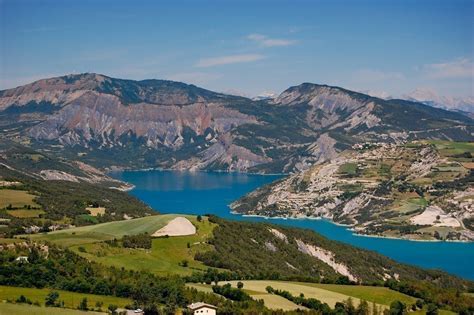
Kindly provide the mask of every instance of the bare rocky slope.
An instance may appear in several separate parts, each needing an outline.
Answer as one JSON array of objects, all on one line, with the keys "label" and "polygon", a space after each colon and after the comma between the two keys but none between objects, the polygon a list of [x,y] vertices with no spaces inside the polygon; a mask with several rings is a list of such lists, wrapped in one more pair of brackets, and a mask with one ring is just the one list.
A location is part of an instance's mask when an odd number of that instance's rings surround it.
[{"label": "bare rocky slope", "polygon": [[308,169],[312,164],[325,162],[356,143],[364,141],[394,142],[417,139],[473,140],[474,120],[462,114],[434,108],[418,103],[399,100],[383,100],[340,88],[306,83],[288,89],[276,98],[258,101],[214,92],[178,82],[155,80],[134,81],[111,78],[103,75],[87,73],[41,80],[28,85],[0,92],[0,119],[1,137],[23,143],[36,149],[103,168],[147,168],[152,167],[182,169],[211,169],[258,172],[292,172]]},{"label": "bare rocky slope", "polygon": [[474,240],[474,144],[443,141],[415,141],[417,142],[395,144],[383,143],[369,143],[359,144],[327,162],[320,164],[254,191],[231,205],[234,211],[241,213],[275,217],[321,217],[352,226],[359,233],[421,240],[432,239],[465,240]]}]

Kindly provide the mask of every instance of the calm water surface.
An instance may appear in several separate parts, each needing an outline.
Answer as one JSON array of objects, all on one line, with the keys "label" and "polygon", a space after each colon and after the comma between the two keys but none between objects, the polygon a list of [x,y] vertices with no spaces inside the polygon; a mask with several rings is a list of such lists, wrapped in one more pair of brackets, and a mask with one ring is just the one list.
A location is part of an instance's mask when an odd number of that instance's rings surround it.
[{"label": "calm water surface", "polygon": [[228,205],[235,200],[258,187],[269,183],[281,177],[277,175],[256,175],[236,173],[161,171],[128,171],[111,174],[117,178],[131,183],[136,186],[130,193],[162,213],[205,214],[211,213],[224,218],[236,220],[263,221],[284,225],[311,229],[331,239],[341,241],[356,246],[376,251],[401,262],[417,265],[422,267],[442,269],[451,273],[474,280],[474,243],[436,242],[419,242],[356,236],[344,227],[335,225],[326,220],[290,219],[267,219],[255,217],[247,217],[231,214]]}]

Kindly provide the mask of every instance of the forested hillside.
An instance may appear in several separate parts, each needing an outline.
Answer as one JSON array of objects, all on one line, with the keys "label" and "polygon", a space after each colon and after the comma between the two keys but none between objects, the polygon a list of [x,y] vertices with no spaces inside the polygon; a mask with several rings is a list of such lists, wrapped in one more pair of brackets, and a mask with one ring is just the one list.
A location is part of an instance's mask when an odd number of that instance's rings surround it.
[{"label": "forested hillside", "polygon": [[310,230],[285,227],[268,224],[229,221],[220,219],[216,217],[210,217],[210,221],[218,224],[213,233],[213,237],[210,241],[215,250],[197,254],[196,259],[200,260],[211,266],[236,271],[253,278],[270,279],[310,279],[317,281],[332,283],[350,283],[383,284],[386,280],[421,281],[427,281],[442,287],[454,287],[465,290],[473,287],[474,283],[449,275],[444,272],[423,269],[398,263],[377,253],[330,240]]}]

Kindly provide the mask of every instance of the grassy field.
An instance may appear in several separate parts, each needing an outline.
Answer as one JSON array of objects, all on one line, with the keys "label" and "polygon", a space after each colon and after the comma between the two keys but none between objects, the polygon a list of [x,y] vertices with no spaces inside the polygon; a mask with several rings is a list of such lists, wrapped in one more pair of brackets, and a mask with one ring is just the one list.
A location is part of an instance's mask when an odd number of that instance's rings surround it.
[{"label": "grassy field", "polygon": [[384,287],[362,286],[339,285],[331,284],[319,284],[307,283],[304,285],[320,288],[326,290],[335,292],[354,297],[359,299],[377,303],[383,305],[388,305],[395,300],[398,300],[406,304],[411,304],[415,303],[416,299],[396,291]]},{"label": "grassy field", "polygon": [[0,244],[11,244],[23,242],[24,241],[20,239],[6,238],[0,238]]},{"label": "grassy field", "polygon": [[434,141],[428,141],[433,144],[434,144],[439,151],[441,155],[446,156],[450,156],[462,154],[466,152],[470,152],[472,155],[474,152],[474,143],[470,142],[457,142],[437,140],[432,140]]},{"label": "grassy field", "polygon": [[32,207],[41,207],[33,201],[35,197],[34,195],[28,193],[27,191],[10,189],[0,189],[0,208],[4,208],[11,205],[16,208],[23,208],[29,205]]},{"label": "grassy field", "polygon": [[[244,290],[249,294],[255,299],[262,299],[267,307],[274,309],[292,310],[301,309],[306,309],[280,296],[272,294],[269,294],[265,292],[261,292],[249,290]],[[213,293],[211,285],[190,283],[186,286],[191,287],[203,292]]]},{"label": "grassy field", "polygon": [[[39,234],[28,236],[33,239],[50,241],[69,248],[85,258],[108,266],[123,267],[127,269],[148,271],[158,275],[166,275],[170,274],[187,275],[194,271],[208,269],[202,263],[194,260],[194,256],[196,252],[210,249],[210,245],[206,244],[206,240],[210,237],[214,226],[205,218],[199,223],[195,216],[184,216],[192,222],[197,228],[196,235],[161,238],[153,238],[151,250],[125,248],[121,247],[115,247],[103,242],[107,240],[120,239],[127,234],[137,234],[146,232],[151,234],[179,215],[167,214],[122,221],[112,222],[52,232],[45,234]],[[185,260],[189,263],[187,267],[179,265]]]},{"label": "grassy field", "polygon": [[[296,296],[302,293],[308,298],[311,297],[326,303],[334,308],[335,303],[343,301],[352,298],[356,306],[361,300],[365,300],[370,303],[374,302],[383,308],[389,306],[392,301],[397,300],[401,301],[407,304],[413,304],[416,299],[384,287],[360,286],[335,285],[327,284],[320,284],[296,282],[275,281],[265,280],[249,280],[247,281],[242,281],[244,284],[244,290],[256,299],[263,299],[268,302],[267,306],[276,309],[283,308],[283,301],[275,306],[270,301],[266,289],[267,286],[271,286],[275,289],[290,291],[289,292]],[[199,284],[190,284],[188,285],[196,288],[196,289],[208,292],[212,292],[211,285]],[[289,301],[286,301],[294,305],[286,304],[285,309],[295,309],[298,307]],[[230,281],[231,285],[236,287],[237,281]]]},{"label": "grassy field", "polygon": [[7,213],[12,216],[19,218],[37,218],[41,215],[40,214],[46,213],[42,210],[33,210],[23,209],[20,209],[16,210],[7,210]]},{"label": "grassy field", "polygon": [[[33,239],[44,240],[59,244],[60,245],[69,247],[69,246],[93,243],[107,240],[111,240],[115,238],[119,239],[126,235],[132,235],[146,232],[150,234],[161,228],[178,215],[172,214],[168,214],[164,215],[159,215],[127,220],[104,223],[51,232],[47,234],[39,234],[28,236]],[[192,216],[187,216],[188,218],[192,218]]]},{"label": "grassy field", "polygon": [[90,212],[90,215],[95,216],[101,215],[105,214],[106,207],[87,207],[86,210]]},{"label": "grassy field", "polygon": [[357,171],[358,168],[356,163],[347,163],[340,166],[338,172],[345,175],[352,176],[356,175]]},{"label": "grassy field", "polygon": [[70,309],[45,307],[41,307],[29,305],[22,304],[0,303],[0,315],[62,315],[100,315],[106,314],[102,312],[98,312],[88,311],[88,312]]},{"label": "grassy field", "polygon": [[[94,309],[97,302],[103,302],[103,309],[107,308],[109,304],[114,304],[122,308],[133,302],[129,299],[110,296],[105,296],[89,294],[71,292],[59,290],[54,290],[59,293],[58,301],[63,301],[66,308],[76,308],[84,297],[87,298],[89,307]],[[48,289],[25,288],[5,286],[0,286],[0,300],[16,300],[21,294],[33,302],[39,302],[41,306],[44,306],[45,297],[52,290]]]},{"label": "grassy field", "polygon": [[[167,275],[171,274],[186,275],[190,274],[194,271],[207,269],[207,267],[200,262],[194,260],[194,256],[197,251],[204,251],[210,249],[210,245],[204,243],[210,236],[215,225],[209,222],[207,218],[203,218],[202,222],[198,222],[195,217],[186,216],[197,228],[196,235],[155,238],[152,241],[152,246],[151,250],[125,248],[121,247],[114,247],[104,243],[95,243],[72,246],[71,249],[80,255],[90,260],[98,262],[105,265],[136,270],[145,270],[158,275]],[[179,264],[184,260],[188,261],[188,266],[184,267]]]}]

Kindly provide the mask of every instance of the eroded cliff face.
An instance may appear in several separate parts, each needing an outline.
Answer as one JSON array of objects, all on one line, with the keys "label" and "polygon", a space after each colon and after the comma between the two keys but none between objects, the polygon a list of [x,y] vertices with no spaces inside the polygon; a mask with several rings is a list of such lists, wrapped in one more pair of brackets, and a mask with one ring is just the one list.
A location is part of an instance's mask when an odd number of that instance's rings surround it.
[{"label": "eroded cliff face", "polygon": [[47,150],[62,156],[73,157],[100,167],[140,168],[157,167],[179,169],[210,169],[272,173],[279,172],[290,173],[304,170],[337,157],[340,152],[361,141],[397,142],[416,138],[472,139],[473,120],[465,116],[413,103],[390,102],[340,88],[306,83],[288,89],[275,99],[255,101],[250,99],[217,93],[182,83],[162,80],[147,80],[139,81],[116,79],[101,75],[88,73],[41,80],[28,85],[0,92],[0,127],[4,138],[31,144],[37,150]]},{"label": "eroded cliff face", "polygon": [[196,136],[204,136],[211,140],[218,134],[225,134],[235,127],[247,123],[257,123],[256,118],[224,107],[220,104],[212,103],[195,103],[184,106],[156,105],[140,103],[129,106],[124,105],[118,96],[91,91],[85,93],[60,109],[57,113],[48,117],[42,122],[29,129],[29,135],[36,139],[57,140],[62,144],[87,146],[93,140],[100,143],[100,146],[121,146],[120,138],[124,135],[131,133],[137,137],[146,139],[146,147],[155,148],[161,145],[175,149],[180,148],[184,143],[184,133],[189,130]]},{"label": "eroded cliff face", "polygon": [[301,104],[306,104],[310,107],[306,114],[306,121],[308,125],[315,129],[321,129],[331,126],[332,129],[341,127],[349,130],[364,125],[368,128],[376,127],[382,120],[372,113],[375,107],[375,103],[369,99],[358,98],[340,89],[336,89],[333,87],[310,84],[303,84],[299,86],[290,88],[282,93],[279,97],[274,100],[274,103],[281,106],[291,106]]}]

